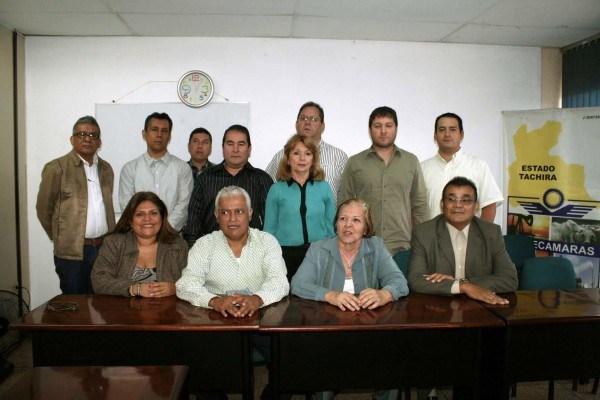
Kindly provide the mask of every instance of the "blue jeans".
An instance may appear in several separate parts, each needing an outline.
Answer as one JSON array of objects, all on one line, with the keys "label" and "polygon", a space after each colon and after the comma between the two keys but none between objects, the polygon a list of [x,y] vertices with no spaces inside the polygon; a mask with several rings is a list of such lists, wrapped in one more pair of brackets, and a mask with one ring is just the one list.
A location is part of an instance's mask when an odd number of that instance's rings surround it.
[{"label": "blue jeans", "polygon": [[93,294],[93,289],[91,283],[90,276],[93,265],[99,253],[100,245],[95,246],[89,245],[84,245],[82,260],[75,260],[65,259],[54,256],[54,261],[56,269],[60,282],[60,288],[63,294]]}]

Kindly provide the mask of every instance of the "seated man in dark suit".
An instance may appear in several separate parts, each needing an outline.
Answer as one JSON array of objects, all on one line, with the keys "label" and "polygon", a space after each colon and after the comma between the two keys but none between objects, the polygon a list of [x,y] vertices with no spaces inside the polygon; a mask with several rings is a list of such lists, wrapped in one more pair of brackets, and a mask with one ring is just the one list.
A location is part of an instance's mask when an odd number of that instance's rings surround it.
[{"label": "seated man in dark suit", "polygon": [[518,285],[517,273],[515,267],[506,251],[500,227],[492,223],[487,222],[475,216],[479,206],[477,199],[477,190],[473,182],[463,177],[455,177],[445,185],[440,203],[442,214],[420,225],[413,229],[411,241],[411,254],[408,270],[408,283],[411,291],[439,295],[465,294],[471,298],[491,304],[507,304],[508,300],[498,296],[496,293],[515,291]]}]

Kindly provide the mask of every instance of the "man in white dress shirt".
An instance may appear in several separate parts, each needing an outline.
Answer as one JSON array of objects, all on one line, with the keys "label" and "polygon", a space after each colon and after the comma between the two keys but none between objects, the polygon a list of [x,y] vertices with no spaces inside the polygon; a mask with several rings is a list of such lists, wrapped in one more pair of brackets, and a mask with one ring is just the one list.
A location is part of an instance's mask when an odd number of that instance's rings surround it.
[{"label": "man in white dress shirt", "polygon": [[440,202],[443,188],[448,181],[457,176],[466,177],[475,183],[479,196],[480,211],[479,215],[481,219],[490,222],[494,221],[496,213],[496,207],[503,202],[503,195],[495,181],[487,163],[481,159],[467,154],[461,149],[461,144],[464,137],[463,124],[461,117],[453,113],[446,113],[437,117],[435,122],[434,139],[439,149],[435,156],[421,163],[423,173],[427,190],[430,218],[433,218],[441,213]]},{"label": "man in white dress shirt", "polygon": [[[325,128],[324,111],[320,105],[314,102],[310,101],[302,105],[298,113],[295,127],[297,135],[309,137],[314,140],[318,145],[321,166],[325,172],[325,181],[329,184],[336,199],[343,170],[348,159],[347,155],[344,151],[325,142],[321,138]],[[277,152],[265,170],[272,178],[276,182],[276,177],[278,166],[283,156],[283,149]]]},{"label": "man in white dress shirt", "polygon": [[60,287],[63,294],[86,294],[93,293],[90,277],[91,270],[105,235],[115,227],[115,218],[112,197],[114,176],[112,168],[107,162],[98,157],[97,152],[102,143],[100,127],[93,116],[84,116],[74,123],[71,137],[72,151],[67,154],[48,163],[44,166],[36,204],[37,216],[49,238],[53,241],[55,266],[60,282]]},{"label": "man in white dress shirt", "polygon": [[172,121],[168,114],[155,112],[146,118],[142,135],[147,147],[147,151],[139,157],[125,164],[121,171],[119,189],[119,202],[121,210],[125,209],[126,205],[134,194],[141,191],[150,191],[156,193],[166,204],[168,211],[168,221],[177,231],[181,230],[187,221],[187,209],[194,184],[192,172],[189,166],[186,162],[171,154],[166,150],[171,138]]},{"label": "man in white dress shirt", "polygon": [[275,237],[268,233],[249,227],[252,211],[250,197],[244,189],[236,186],[228,186],[219,191],[215,200],[215,214],[220,230],[206,235],[197,240],[189,252],[188,263],[176,285],[177,296],[197,306],[214,309],[224,316],[242,317],[251,316],[260,308],[280,300],[288,294],[289,286],[286,276],[286,268],[281,253],[281,249]]}]

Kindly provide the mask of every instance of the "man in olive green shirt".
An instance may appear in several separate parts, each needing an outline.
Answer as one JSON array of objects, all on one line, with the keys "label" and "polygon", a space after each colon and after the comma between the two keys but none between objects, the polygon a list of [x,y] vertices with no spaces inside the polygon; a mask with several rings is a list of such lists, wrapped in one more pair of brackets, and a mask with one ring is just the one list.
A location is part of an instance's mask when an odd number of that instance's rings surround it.
[{"label": "man in olive green shirt", "polygon": [[419,161],[415,155],[395,146],[398,122],[396,112],[388,107],[379,107],[372,112],[369,119],[369,131],[373,145],[368,149],[349,158],[342,176],[339,193],[337,198],[340,203],[351,197],[363,198],[372,208],[376,235],[382,237],[391,255],[410,248],[412,226],[428,220],[429,214],[425,184]]}]

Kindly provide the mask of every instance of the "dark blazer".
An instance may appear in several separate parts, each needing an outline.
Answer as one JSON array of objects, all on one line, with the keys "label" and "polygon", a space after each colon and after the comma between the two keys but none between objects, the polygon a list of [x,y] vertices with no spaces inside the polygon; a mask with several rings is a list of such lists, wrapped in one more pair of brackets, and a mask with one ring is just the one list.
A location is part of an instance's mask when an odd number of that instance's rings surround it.
[{"label": "dark blazer", "polygon": [[[472,283],[498,293],[517,290],[518,283],[517,272],[505,248],[501,231],[499,226],[474,217],[470,225],[467,245],[465,277]],[[455,276],[455,259],[449,232],[442,214],[431,220],[419,225],[413,229],[411,241],[411,255],[408,268],[408,280],[410,291],[440,295],[450,295],[452,285],[454,281],[448,280],[432,284],[425,279],[424,275],[435,273],[440,273]]]}]

